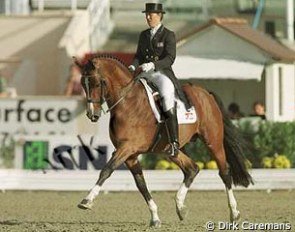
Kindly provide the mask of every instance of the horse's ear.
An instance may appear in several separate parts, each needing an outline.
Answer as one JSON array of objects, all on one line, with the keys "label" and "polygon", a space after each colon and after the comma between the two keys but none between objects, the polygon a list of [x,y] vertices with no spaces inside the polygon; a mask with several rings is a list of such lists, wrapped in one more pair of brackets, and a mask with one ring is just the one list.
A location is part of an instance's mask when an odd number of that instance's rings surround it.
[{"label": "horse's ear", "polygon": [[81,69],[82,67],[82,65],[79,61],[74,55],[73,57],[72,57],[75,64]]}]

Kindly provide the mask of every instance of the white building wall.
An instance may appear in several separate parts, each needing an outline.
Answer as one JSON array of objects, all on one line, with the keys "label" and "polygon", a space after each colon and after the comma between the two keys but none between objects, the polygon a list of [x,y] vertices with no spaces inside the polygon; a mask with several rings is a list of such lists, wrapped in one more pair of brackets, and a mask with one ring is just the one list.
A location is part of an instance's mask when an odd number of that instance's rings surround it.
[{"label": "white building wall", "polygon": [[295,99],[295,88],[294,90],[295,82],[295,68],[294,64],[286,65],[287,64],[283,65],[283,90],[282,94],[283,98],[283,121],[288,120],[286,121],[291,121],[295,119],[295,111],[294,107]]},{"label": "white building wall", "polygon": [[293,64],[274,64],[266,67],[266,100],[267,118],[272,121],[290,121],[294,120],[295,116],[294,101],[295,103],[295,69]]}]

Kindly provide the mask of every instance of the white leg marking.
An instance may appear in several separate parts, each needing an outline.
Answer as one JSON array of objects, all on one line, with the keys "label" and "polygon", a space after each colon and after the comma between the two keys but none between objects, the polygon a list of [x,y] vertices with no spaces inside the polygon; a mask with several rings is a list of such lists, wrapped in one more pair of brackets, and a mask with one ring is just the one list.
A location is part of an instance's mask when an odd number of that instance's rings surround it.
[{"label": "white leg marking", "polygon": [[183,208],[185,199],[188,191],[188,188],[184,185],[186,184],[182,183],[176,195],[176,202],[177,206],[179,209]]},{"label": "white leg marking", "polygon": [[237,209],[237,203],[233,193],[233,190],[231,189],[226,188],[227,198],[228,196],[228,202],[231,213],[232,220],[234,220],[238,219],[240,213]]},{"label": "white leg marking", "polygon": [[95,185],[90,191],[86,198],[88,200],[92,202],[94,201],[94,200],[98,195],[100,191],[101,187],[97,185]]},{"label": "white leg marking", "polygon": [[149,211],[150,209],[151,217],[153,222],[156,221],[160,221],[158,214],[158,208],[154,201],[152,199],[148,201]]}]

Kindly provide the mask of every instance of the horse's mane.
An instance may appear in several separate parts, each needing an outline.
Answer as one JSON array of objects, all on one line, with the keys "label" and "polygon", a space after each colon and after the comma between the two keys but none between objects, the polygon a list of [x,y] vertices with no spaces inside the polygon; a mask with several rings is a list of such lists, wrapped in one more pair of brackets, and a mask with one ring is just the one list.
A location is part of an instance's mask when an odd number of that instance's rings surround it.
[{"label": "horse's mane", "polygon": [[96,54],[90,57],[92,58],[90,58],[91,60],[96,58],[100,59],[100,58],[104,59],[108,59],[116,61],[122,65],[126,68],[128,68],[128,65],[123,61],[116,56],[111,54],[106,54],[107,53],[103,54]]}]

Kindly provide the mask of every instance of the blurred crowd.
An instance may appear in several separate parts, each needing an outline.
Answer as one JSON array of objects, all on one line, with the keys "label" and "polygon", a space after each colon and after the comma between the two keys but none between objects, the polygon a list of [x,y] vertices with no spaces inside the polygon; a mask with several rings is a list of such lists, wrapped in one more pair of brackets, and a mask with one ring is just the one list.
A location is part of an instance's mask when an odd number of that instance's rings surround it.
[{"label": "blurred crowd", "polygon": [[0,73],[0,98],[7,97],[16,97],[17,95],[16,89],[12,87],[8,87],[6,78],[3,76],[1,72]]},{"label": "blurred crowd", "polygon": [[[256,101],[253,103],[252,110],[253,112],[247,117],[258,117],[262,119],[262,120],[266,120],[265,106],[264,105],[261,101]],[[229,104],[228,109],[228,113],[231,119],[235,120],[240,119],[247,116],[240,110],[240,106],[235,102],[233,102]]]}]

